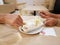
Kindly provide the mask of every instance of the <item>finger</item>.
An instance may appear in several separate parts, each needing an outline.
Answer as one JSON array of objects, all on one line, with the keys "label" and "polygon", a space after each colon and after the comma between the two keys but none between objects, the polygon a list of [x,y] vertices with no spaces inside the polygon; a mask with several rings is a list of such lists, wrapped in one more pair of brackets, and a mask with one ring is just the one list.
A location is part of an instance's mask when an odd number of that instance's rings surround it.
[{"label": "finger", "polygon": [[46,21],[52,20],[50,18],[46,18],[45,22]]},{"label": "finger", "polygon": [[41,15],[44,19],[45,17],[45,15],[41,13],[40,12],[40,17]]},{"label": "finger", "polygon": [[17,29],[18,29],[19,25],[18,24],[14,22],[14,23],[11,24],[11,26],[12,26]]},{"label": "finger", "polygon": [[17,19],[17,20],[22,23],[23,23],[23,21],[21,17],[19,15]]},{"label": "finger", "polygon": [[40,16],[43,18],[49,18],[49,16],[47,16],[41,13]]},{"label": "finger", "polygon": [[23,25],[23,21],[18,18],[16,21],[17,23],[18,24],[22,26]]},{"label": "finger", "polygon": [[16,23],[14,26],[17,30],[19,28],[19,24]]},{"label": "finger", "polygon": [[17,27],[22,26],[23,26],[22,23],[21,23],[17,21],[16,23],[15,21],[15,27],[19,28]]},{"label": "finger", "polygon": [[19,26],[23,26],[23,22],[22,24],[21,22],[17,20],[17,23]]},{"label": "finger", "polygon": [[12,24],[13,26],[18,27],[21,25],[21,22],[18,23],[18,19],[16,19]]},{"label": "finger", "polygon": [[15,18],[15,22],[19,21],[19,22],[23,23],[23,22],[22,18],[18,15],[16,19]]},{"label": "finger", "polygon": [[44,24],[47,26],[51,26],[48,24],[50,23],[46,21]]},{"label": "finger", "polygon": [[48,12],[49,11],[42,11],[39,13],[42,13],[46,15]]},{"label": "finger", "polygon": [[19,26],[23,26],[23,23],[20,22],[20,20],[16,20],[18,21],[16,22]]},{"label": "finger", "polygon": [[49,20],[45,22],[45,25],[48,26],[54,26],[54,23],[50,20],[49,22]]},{"label": "finger", "polygon": [[39,12],[41,13],[45,15],[45,12]]}]

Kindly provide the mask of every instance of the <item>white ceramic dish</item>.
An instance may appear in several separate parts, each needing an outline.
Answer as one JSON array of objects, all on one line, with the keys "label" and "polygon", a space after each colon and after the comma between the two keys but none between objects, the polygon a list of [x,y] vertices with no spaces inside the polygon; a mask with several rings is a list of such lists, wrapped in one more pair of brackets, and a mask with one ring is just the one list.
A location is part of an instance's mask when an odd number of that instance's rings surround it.
[{"label": "white ceramic dish", "polygon": [[[43,19],[42,19],[38,16],[23,16],[22,18],[25,23],[25,27],[26,25],[28,29],[25,29],[23,25],[23,27],[19,27],[20,32],[27,34],[36,34],[40,32],[43,28]],[[37,24],[37,25],[36,26],[36,24]]]}]

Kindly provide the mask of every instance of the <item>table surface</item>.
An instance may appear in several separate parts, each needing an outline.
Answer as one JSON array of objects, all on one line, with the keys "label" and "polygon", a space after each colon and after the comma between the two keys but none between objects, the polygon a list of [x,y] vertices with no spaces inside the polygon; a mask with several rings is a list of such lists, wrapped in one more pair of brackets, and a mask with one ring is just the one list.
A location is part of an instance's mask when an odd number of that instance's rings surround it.
[{"label": "table surface", "polygon": [[[57,35],[55,38],[54,36],[43,36],[39,34],[36,34],[36,35],[27,35],[27,34],[23,34],[23,33],[19,32],[21,34],[22,37],[22,39],[20,38],[21,40],[17,43],[17,45],[60,45],[60,27],[53,27],[55,30],[56,31],[56,35]],[[5,30],[8,31],[8,30],[15,30],[16,31],[16,29],[12,28],[13,27],[7,26],[7,25],[2,25],[2,24],[0,24],[0,32],[1,30]],[[12,44],[7,44],[7,45],[12,45]],[[1,45],[3,45],[2,43]],[[0,43],[1,43],[1,40]],[[18,30],[17,31],[18,31]],[[0,38],[1,39],[1,38]],[[8,43],[8,42],[7,42]],[[16,45],[16,44],[15,45]]]}]

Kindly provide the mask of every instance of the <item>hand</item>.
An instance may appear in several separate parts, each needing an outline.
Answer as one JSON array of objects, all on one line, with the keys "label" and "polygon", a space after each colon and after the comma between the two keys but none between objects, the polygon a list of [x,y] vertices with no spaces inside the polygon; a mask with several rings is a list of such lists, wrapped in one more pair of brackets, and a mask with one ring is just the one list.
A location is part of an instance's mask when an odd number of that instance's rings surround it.
[{"label": "hand", "polygon": [[55,26],[57,22],[57,19],[53,18],[50,18],[46,19],[47,20],[43,23],[47,26]]},{"label": "hand", "polygon": [[6,23],[18,29],[18,27],[23,25],[23,21],[21,17],[18,15],[11,14],[7,14],[5,18],[6,18]]},{"label": "hand", "polygon": [[52,14],[50,12],[46,11],[41,11],[40,14],[41,17],[44,18],[50,18]]}]

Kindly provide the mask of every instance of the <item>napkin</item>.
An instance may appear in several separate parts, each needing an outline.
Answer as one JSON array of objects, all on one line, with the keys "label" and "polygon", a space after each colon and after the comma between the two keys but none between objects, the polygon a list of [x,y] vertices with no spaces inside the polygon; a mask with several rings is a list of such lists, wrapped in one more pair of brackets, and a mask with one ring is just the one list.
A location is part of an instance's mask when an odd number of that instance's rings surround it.
[{"label": "napkin", "polygon": [[56,36],[56,32],[55,32],[54,28],[50,27],[46,27],[41,31],[40,35],[51,36]]}]

